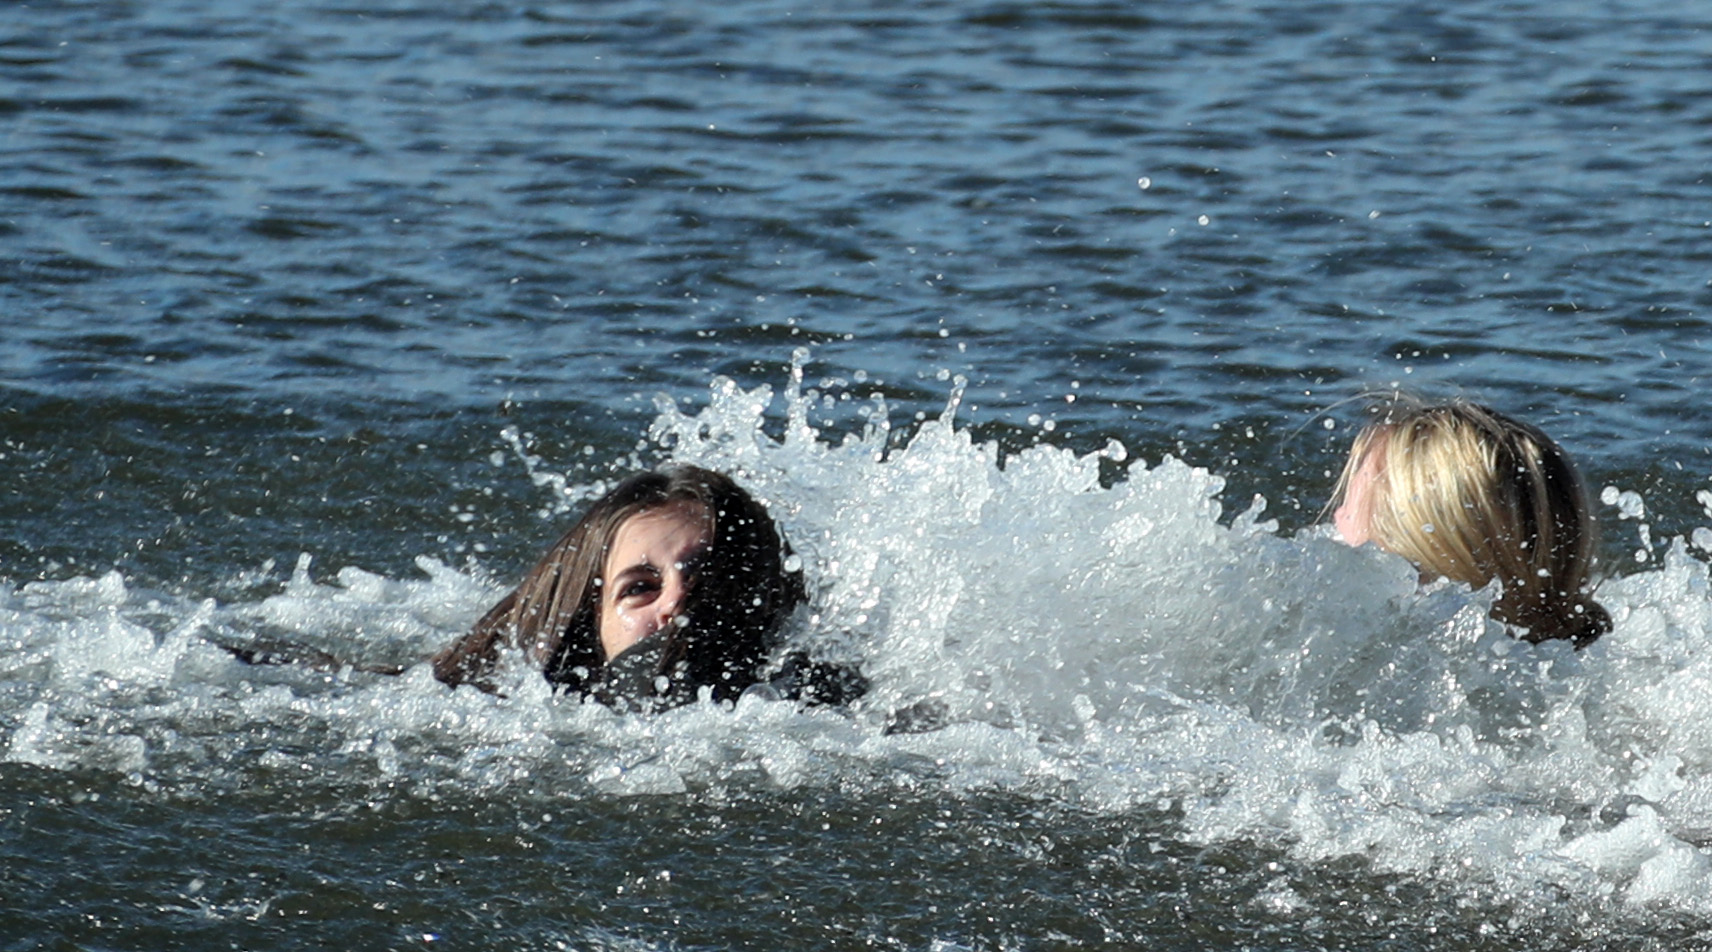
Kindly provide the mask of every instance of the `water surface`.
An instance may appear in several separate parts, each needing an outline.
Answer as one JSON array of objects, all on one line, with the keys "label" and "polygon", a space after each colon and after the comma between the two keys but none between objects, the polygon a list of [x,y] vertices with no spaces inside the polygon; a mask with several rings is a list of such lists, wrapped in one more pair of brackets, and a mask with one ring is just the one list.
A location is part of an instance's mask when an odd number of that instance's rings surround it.
[{"label": "water surface", "polygon": [[[1432,11],[1330,3],[929,2],[836,9],[784,1],[254,4],[104,1],[14,5],[0,42],[0,947],[910,948],[1686,948],[1706,943],[1712,852],[1706,553],[1712,421],[1703,409],[1712,218],[1709,18],[1674,4],[1483,2]],[[817,586],[800,641],[862,660],[876,691],[843,714],[760,704],[626,719],[551,696],[520,671],[509,700],[444,691],[418,666],[400,678],[237,666],[216,644],[284,634],[366,659],[409,662],[459,634],[604,483],[667,458],[731,467],[777,511]],[[1583,654],[1517,645],[1483,622],[1486,594],[1416,586],[1405,566],[1335,545],[1315,526],[1366,389],[1469,394],[1546,427],[1580,460],[1601,503],[1613,635]],[[887,736],[891,712],[930,700],[947,713],[944,730]]]}]

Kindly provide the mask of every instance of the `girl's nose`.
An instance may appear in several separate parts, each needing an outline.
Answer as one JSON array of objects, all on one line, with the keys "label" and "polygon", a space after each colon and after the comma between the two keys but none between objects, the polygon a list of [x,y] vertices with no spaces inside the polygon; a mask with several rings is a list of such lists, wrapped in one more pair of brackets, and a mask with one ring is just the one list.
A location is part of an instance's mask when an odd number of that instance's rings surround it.
[{"label": "girl's nose", "polygon": [[655,601],[655,630],[660,630],[673,621],[683,609],[687,588],[682,578],[670,578],[663,583],[659,598]]}]

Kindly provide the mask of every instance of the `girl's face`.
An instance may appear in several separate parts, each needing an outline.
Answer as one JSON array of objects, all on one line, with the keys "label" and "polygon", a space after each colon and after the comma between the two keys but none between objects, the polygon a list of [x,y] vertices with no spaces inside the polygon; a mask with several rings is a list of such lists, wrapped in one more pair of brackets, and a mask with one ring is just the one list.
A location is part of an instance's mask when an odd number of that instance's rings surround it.
[{"label": "girl's face", "polygon": [[607,662],[634,644],[673,623],[682,610],[695,578],[696,564],[709,545],[707,509],[696,501],[678,501],[634,515],[620,526],[607,556],[600,589],[599,637]]},{"label": "girl's face", "polygon": [[1334,515],[1334,524],[1343,541],[1352,546],[1359,546],[1372,540],[1371,525],[1375,500],[1374,493],[1376,481],[1379,477],[1379,447],[1376,442],[1368,447],[1362,463],[1350,480],[1340,505]]}]

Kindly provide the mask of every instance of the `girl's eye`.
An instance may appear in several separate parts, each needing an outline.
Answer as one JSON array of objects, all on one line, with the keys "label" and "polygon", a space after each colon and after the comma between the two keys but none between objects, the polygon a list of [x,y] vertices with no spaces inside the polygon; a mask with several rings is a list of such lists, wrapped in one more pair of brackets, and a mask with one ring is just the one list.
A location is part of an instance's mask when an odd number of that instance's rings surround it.
[{"label": "girl's eye", "polygon": [[648,594],[658,588],[658,583],[651,580],[635,580],[622,587],[618,594],[618,598],[628,598]]}]

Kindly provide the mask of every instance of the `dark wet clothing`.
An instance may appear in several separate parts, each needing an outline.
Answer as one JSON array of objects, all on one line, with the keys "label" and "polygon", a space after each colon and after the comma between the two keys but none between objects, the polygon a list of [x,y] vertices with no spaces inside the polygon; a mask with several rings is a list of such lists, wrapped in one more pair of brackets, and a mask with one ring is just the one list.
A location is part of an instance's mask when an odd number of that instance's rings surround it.
[{"label": "dark wet clothing", "polygon": [[592,673],[580,671],[547,671],[548,680],[557,686],[580,686],[585,695],[622,712],[658,712],[695,701],[702,686],[715,688],[715,698],[733,698],[759,685],[778,699],[796,701],[806,706],[846,706],[867,692],[870,683],[853,666],[813,660],[803,651],[791,651],[775,673],[763,680],[741,671],[722,672],[721,683],[701,683],[689,676],[686,665],[667,666],[664,662],[669,640],[658,634],[641,640]]},{"label": "dark wet clothing", "polygon": [[[684,663],[666,670],[665,655],[671,641],[659,634],[642,640],[591,673],[587,669],[560,664],[543,673],[556,690],[578,691],[620,712],[654,713],[696,701],[703,686],[714,688],[715,699],[732,700],[745,693],[759,689],[772,698],[797,702],[805,706],[845,707],[866,694],[870,683],[854,666],[814,660],[804,651],[789,651],[776,672],[764,680],[744,671],[720,672],[719,683],[693,678]],[[406,666],[349,662],[314,647],[292,642],[260,641],[246,645],[219,645],[245,664],[299,666],[332,671],[345,667],[376,674],[398,675]],[[469,682],[490,693],[496,689],[481,678]]]}]

